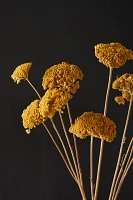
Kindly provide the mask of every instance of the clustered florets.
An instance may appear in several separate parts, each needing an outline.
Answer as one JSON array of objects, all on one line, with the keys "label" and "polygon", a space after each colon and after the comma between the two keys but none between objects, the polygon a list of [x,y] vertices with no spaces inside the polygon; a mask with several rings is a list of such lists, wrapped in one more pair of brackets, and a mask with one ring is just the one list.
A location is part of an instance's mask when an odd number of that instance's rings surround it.
[{"label": "clustered florets", "polygon": [[64,107],[72,97],[72,95],[67,92],[62,91],[61,89],[54,88],[52,89],[48,89],[45,93],[40,102],[39,107],[40,114],[45,117],[52,118],[55,114],[56,111],[61,112]]},{"label": "clustered florets", "polygon": [[106,66],[112,68],[118,68],[122,66],[126,63],[127,60],[133,59],[133,51],[132,51],[128,49],[127,49],[119,43],[114,43],[104,44],[102,43],[95,46],[95,56],[100,60],[98,61],[102,63]]},{"label": "clustered florets", "polygon": [[113,89],[117,89],[122,92],[122,96],[119,96],[115,97],[115,101],[119,104],[124,104],[125,102],[125,100],[130,101],[131,97],[133,94],[133,74],[129,74],[127,73],[123,75],[118,78],[113,82],[112,87]]},{"label": "clustered florets", "polygon": [[112,142],[116,136],[116,126],[114,122],[107,117],[100,113],[88,112],[84,112],[80,117],[76,119],[74,124],[69,128],[69,132],[74,134],[78,137],[82,139],[88,136],[91,136],[99,138],[108,142]]},{"label": "clustered florets", "polygon": [[25,63],[18,66],[15,70],[11,76],[11,78],[15,81],[13,82],[17,82],[17,84],[20,83],[21,80],[26,79],[28,78],[28,74],[30,67],[31,69],[32,64],[30,61],[29,63]]},{"label": "clustered florets", "polygon": [[83,74],[79,67],[75,65],[67,63],[68,62],[62,62],[62,63],[55,65],[46,70],[46,71],[43,77],[42,85],[45,91],[48,88],[54,88],[56,87],[64,89],[70,93],[75,94],[75,93],[79,87],[79,83],[78,80],[82,80],[83,78]]},{"label": "clustered florets", "polygon": [[29,134],[30,133],[30,129],[34,128],[38,125],[42,123],[46,120],[46,118],[40,114],[39,110],[39,106],[40,100],[35,100],[28,106],[27,107],[27,108],[23,110],[22,117],[23,121],[23,125],[26,130],[26,132]]},{"label": "clustered florets", "polygon": [[[62,112],[62,110],[68,102],[72,97],[72,94],[76,94],[75,93],[80,86],[79,85],[79,80],[82,80],[83,76],[82,72],[78,66],[71,64],[66,63],[68,62],[62,62],[61,64],[55,65],[51,67],[47,70],[46,71],[43,77],[43,81],[42,84],[44,89],[47,90],[44,95],[40,100],[36,100],[29,105],[22,113],[23,125],[26,130],[27,133],[30,133],[30,129],[31,129],[42,123],[48,118],[52,118],[55,114],[58,110],[58,112]],[[11,77],[14,81],[18,83],[22,80],[24,79],[28,79],[28,73],[32,63],[25,63],[23,64],[18,66],[15,70],[11,76]]]}]

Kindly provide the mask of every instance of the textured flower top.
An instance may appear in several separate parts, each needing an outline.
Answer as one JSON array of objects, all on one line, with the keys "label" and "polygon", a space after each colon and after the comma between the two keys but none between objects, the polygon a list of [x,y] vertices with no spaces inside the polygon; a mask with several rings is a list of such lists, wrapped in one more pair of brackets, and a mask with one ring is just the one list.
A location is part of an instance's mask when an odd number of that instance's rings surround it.
[{"label": "textured flower top", "polygon": [[68,62],[61,62],[63,63],[59,64],[53,66],[46,70],[46,71],[43,77],[42,85],[45,91],[48,88],[52,88],[59,87],[64,88],[69,92],[73,94],[76,92],[79,87],[79,83],[78,80],[82,80],[83,78],[83,74],[79,67],[75,65],[67,63]]},{"label": "textured flower top", "polygon": [[133,51],[132,51],[128,49],[127,49],[119,43],[115,43],[103,44],[102,43],[95,46],[95,56],[100,60],[98,61],[102,63],[106,66],[112,68],[118,68],[122,66],[126,63],[127,60],[133,59]]},{"label": "textured flower top", "polygon": [[34,128],[38,125],[42,123],[47,119],[45,118],[40,114],[39,109],[39,104],[40,100],[35,100],[25,109],[24,110],[22,114],[23,124],[23,125],[26,130],[26,131],[29,135],[30,132],[30,129]]},{"label": "textured flower top", "polygon": [[100,113],[88,112],[84,112],[80,117],[76,119],[74,124],[69,128],[69,132],[74,134],[78,137],[82,139],[90,135],[94,137],[101,138],[99,139],[105,140],[108,142],[112,142],[116,136],[116,126],[114,122]]},{"label": "textured flower top", "polygon": [[52,118],[57,110],[58,111],[60,112],[72,97],[72,95],[67,92],[62,91],[61,89],[54,88],[52,89],[48,89],[45,93],[45,94],[42,98],[39,105],[39,110],[41,115],[45,117]]},{"label": "textured flower top", "polygon": [[15,81],[13,82],[17,82],[17,84],[20,83],[21,80],[28,78],[28,74],[30,67],[31,69],[32,64],[30,61],[29,63],[25,63],[18,66],[15,70],[11,76],[11,78]]},{"label": "textured flower top", "polygon": [[129,74],[127,73],[123,75],[118,78],[113,82],[112,87],[113,89],[117,89],[122,92],[122,96],[119,96],[115,97],[115,101],[119,104],[124,104],[125,102],[125,100],[130,101],[131,97],[132,94],[133,96],[133,74]]}]

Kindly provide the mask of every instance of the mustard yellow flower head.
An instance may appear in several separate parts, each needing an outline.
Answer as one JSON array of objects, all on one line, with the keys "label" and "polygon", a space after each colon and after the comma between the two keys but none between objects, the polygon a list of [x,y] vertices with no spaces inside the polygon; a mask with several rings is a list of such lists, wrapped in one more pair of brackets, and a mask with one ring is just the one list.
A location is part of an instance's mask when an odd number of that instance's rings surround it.
[{"label": "mustard yellow flower head", "polygon": [[76,92],[79,87],[79,83],[78,80],[82,80],[83,78],[83,74],[79,67],[75,65],[67,63],[68,62],[62,62],[62,63],[55,65],[46,70],[46,71],[43,77],[42,85],[45,91],[48,88],[53,88],[58,87],[63,88],[67,91],[73,94]]},{"label": "mustard yellow flower head", "polygon": [[78,137],[82,139],[88,136],[91,136],[99,138],[108,142],[112,142],[116,136],[116,126],[114,122],[107,117],[100,113],[88,112],[84,112],[80,117],[76,119],[74,124],[69,128],[69,132],[74,134]]},{"label": "mustard yellow flower head", "polygon": [[115,43],[103,44],[102,43],[95,46],[95,56],[100,60],[98,61],[102,63],[107,67],[114,68],[118,68],[122,66],[126,63],[127,60],[133,59],[133,51],[132,51],[128,49],[127,49],[119,43]]},{"label": "mustard yellow flower head", "polygon": [[72,97],[72,95],[67,92],[62,91],[61,89],[54,88],[52,89],[48,89],[45,93],[40,102],[39,107],[40,114],[45,117],[52,118],[55,114],[56,110],[57,111],[61,112],[62,110],[68,102]]},{"label": "mustard yellow flower head", "polygon": [[34,128],[38,125],[42,123],[47,119],[45,118],[40,114],[39,109],[39,104],[40,100],[34,100],[27,108],[23,110],[22,117],[23,121],[23,125],[26,130],[26,131],[28,135],[30,133],[30,129]]},{"label": "mustard yellow flower head", "polygon": [[115,100],[119,105],[122,104],[124,105],[125,103],[125,101],[123,97],[121,96],[117,96],[116,95]]},{"label": "mustard yellow flower head", "polygon": [[18,66],[15,70],[11,76],[11,78],[15,81],[13,82],[17,82],[17,84],[20,83],[21,80],[28,78],[28,74],[30,67],[31,69],[32,64],[30,61],[29,63],[25,63]]},{"label": "mustard yellow flower head", "polygon": [[133,96],[133,74],[129,74],[127,73],[123,75],[118,78],[113,82],[112,87],[113,89],[117,89],[122,92],[122,96],[119,97],[115,97],[115,101],[119,104],[124,104],[125,102],[125,100],[130,101],[131,97],[132,94]]}]

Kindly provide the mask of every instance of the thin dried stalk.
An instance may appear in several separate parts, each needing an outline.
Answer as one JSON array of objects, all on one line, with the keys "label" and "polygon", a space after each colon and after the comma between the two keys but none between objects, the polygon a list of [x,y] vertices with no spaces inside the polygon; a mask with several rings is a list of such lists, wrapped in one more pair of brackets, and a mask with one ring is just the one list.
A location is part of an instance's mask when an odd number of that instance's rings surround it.
[{"label": "thin dried stalk", "polygon": [[53,127],[55,130],[58,136],[63,148],[67,158],[69,164],[72,172],[73,172],[74,176],[77,181],[79,187],[82,197],[83,200],[87,200],[83,189],[80,183],[80,181],[76,175],[75,171],[74,170],[71,162],[67,153],[67,151],[63,141],[62,138],[61,138],[59,133],[54,123],[53,119],[51,119],[51,120]]},{"label": "thin dried stalk", "polygon": [[100,150],[99,159],[98,166],[97,175],[96,184],[95,193],[94,200],[97,200],[98,194],[99,185],[100,179],[101,166],[102,162],[102,158],[104,145],[104,141],[102,139],[101,141]]},{"label": "thin dried stalk", "polygon": [[54,122],[53,119],[50,119],[51,122],[55,131],[56,132],[59,139],[64,150],[66,156],[71,169],[76,179],[77,179],[77,177],[71,162],[68,154],[64,143],[61,137],[59,132],[58,131]]},{"label": "thin dried stalk", "polygon": [[[102,139],[101,141],[100,149],[99,160],[98,164],[97,177],[96,182],[95,195],[94,200],[97,200],[99,186],[100,176],[101,168],[102,158],[104,145],[104,141]],[[105,101],[104,112],[104,116],[106,116],[108,103],[110,89],[111,87],[111,83],[113,68],[110,68],[109,74],[108,85],[106,95]]]},{"label": "thin dried stalk", "polygon": [[118,188],[116,192],[115,197],[113,200],[116,200],[120,191],[125,178],[133,162],[133,157],[125,170],[120,182]]},{"label": "thin dried stalk", "polygon": [[29,80],[28,78],[24,79],[27,81],[32,88],[36,93],[38,96],[40,100],[41,98],[41,97],[37,90],[36,89],[33,85]]},{"label": "thin dried stalk", "polygon": [[70,143],[70,141],[67,133],[63,119],[61,112],[59,112],[59,115],[63,129],[63,130],[65,134],[66,139],[71,153],[74,164],[78,179],[79,179],[79,175],[77,165],[74,154],[72,147]]},{"label": "thin dried stalk", "polygon": [[51,139],[55,145],[64,162],[66,166],[72,177],[75,181],[76,182],[78,183],[77,180],[74,175],[67,162],[64,156],[63,155],[63,154],[60,149],[53,137],[51,133],[47,127],[44,123],[42,123],[49,135]]},{"label": "thin dried stalk", "polygon": [[[80,179],[81,184],[83,185],[82,176],[82,174],[80,164],[78,152],[77,144],[76,140],[76,136],[73,134],[74,145],[76,154],[76,158],[78,166],[78,168]],[[67,109],[70,123],[71,127],[73,125],[72,120],[71,114],[69,106],[69,104],[67,104]]]},{"label": "thin dried stalk", "polygon": [[94,196],[94,190],[93,177],[93,136],[91,136],[90,147],[90,180],[91,194],[91,199],[93,200]]},{"label": "thin dried stalk", "polygon": [[125,169],[123,173],[124,174],[126,170],[127,169],[131,159],[132,159],[133,149],[133,145],[128,159],[127,163],[125,167]]},{"label": "thin dried stalk", "polygon": [[128,110],[127,116],[126,120],[123,134],[121,143],[119,153],[116,167],[113,179],[111,188],[109,198],[109,200],[113,199],[112,198],[112,196],[116,180],[120,164],[122,155],[123,147],[125,142],[127,129],[130,116],[132,105],[132,103],[133,99],[131,94],[131,97]]},{"label": "thin dried stalk", "polygon": [[78,184],[79,188],[80,191],[82,196],[82,200],[87,200],[86,196],[82,187],[80,183]]},{"label": "thin dried stalk", "polygon": [[[130,151],[131,154],[130,149],[132,152],[131,148],[133,143],[133,137],[130,142],[126,153],[122,162],[120,170],[118,175],[116,181],[113,192],[112,196],[112,200],[113,199],[116,192],[116,189],[120,178],[123,171],[124,166]],[[130,157],[130,156],[129,155],[129,157]]]},{"label": "thin dried stalk", "polygon": [[[74,145],[76,154],[76,158],[78,166],[79,175],[80,179],[80,183],[84,194],[84,200],[86,199],[86,194],[85,196],[83,181],[82,177],[82,173],[80,164],[78,151],[76,139],[76,136],[73,134]],[[67,109],[70,123],[71,127],[73,125],[72,120],[71,114],[69,106],[69,104],[67,104]]]}]

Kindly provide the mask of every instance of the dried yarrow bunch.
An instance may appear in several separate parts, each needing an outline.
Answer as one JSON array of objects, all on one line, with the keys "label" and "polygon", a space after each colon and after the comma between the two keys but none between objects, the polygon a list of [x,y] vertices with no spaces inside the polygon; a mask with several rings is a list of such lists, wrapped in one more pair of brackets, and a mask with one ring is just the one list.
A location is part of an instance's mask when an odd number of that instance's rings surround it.
[{"label": "dried yarrow bunch", "polygon": [[100,113],[88,112],[84,112],[80,117],[76,119],[74,124],[69,128],[69,132],[74,134],[78,137],[82,139],[88,136],[91,136],[99,138],[108,142],[112,142],[116,136],[116,126],[114,122],[107,117]]},{"label": "dried yarrow bunch", "polygon": [[38,100],[34,100],[28,107],[27,105],[27,108],[23,110],[22,117],[23,121],[23,125],[26,130],[26,131],[29,135],[31,129],[36,127],[38,125],[44,122],[46,118],[47,117],[42,116],[39,111],[39,106],[40,100],[36,99]]},{"label": "dried yarrow bunch", "polygon": [[28,74],[30,67],[31,69],[32,64],[30,61],[29,63],[25,63],[18,66],[15,70],[11,76],[11,78],[15,81],[13,82],[17,82],[17,84],[21,82],[20,81],[24,79],[28,79]]},{"label": "dried yarrow bunch", "polygon": [[[129,106],[121,143],[119,154],[113,179],[109,196],[109,200],[116,200],[120,191],[122,184],[133,161],[132,155],[133,151],[133,138],[131,139],[124,157],[123,147],[125,142],[128,123],[132,106],[133,96],[133,74],[129,74],[127,73],[121,76],[112,83],[112,74],[114,68],[119,68],[125,64],[127,60],[133,59],[133,51],[124,47],[119,43],[111,43],[107,44],[99,44],[95,46],[95,55],[99,60],[102,63],[109,68],[109,77],[105,101],[104,112],[102,113],[96,113],[92,111],[85,111],[80,117],[79,115],[73,124],[69,104],[69,102],[80,87],[79,81],[81,81],[84,76],[82,70],[76,65],[63,62],[49,67],[45,72],[42,79],[42,86],[45,91],[44,95],[41,97],[37,90],[30,81],[28,77],[29,69],[33,66],[31,62],[20,65],[16,68],[11,77],[15,82],[19,83],[23,80],[27,81],[39,97],[32,102],[23,110],[22,117],[22,122],[27,134],[31,133],[31,129],[36,127],[41,124],[43,125],[55,145],[65,164],[72,177],[78,186],[83,200],[88,200],[85,193],[80,163],[76,138],[84,139],[89,136],[90,138],[90,182],[91,200],[98,200],[98,192],[100,179],[100,175],[104,142],[113,142],[116,136],[116,125],[114,121],[107,116],[108,99],[111,87],[111,82],[112,88],[118,90],[123,94],[120,96],[116,96],[115,101],[119,104],[125,104],[125,100],[129,102]],[[93,140],[97,138],[101,140],[97,172],[96,181],[95,183],[93,179]],[[62,136],[62,135],[58,129],[54,120],[55,113],[58,113],[64,134],[69,148],[69,153]],[[57,135],[63,150],[61,150],[45,122],[50,119],[53,130]],[[62,114],[66,112],[67,111],[70,122],[70,126],[67,130]],[[73,145],[70,141],[71,135],[73,138]]]},{"label": "dried yarrow bunch", "polygon": [[133,74],[129,74],[127,73],[123,75],[118,78],[113,82],[112,87],[113,89],[117,89],[122,92],[122,96],[119,96],[115,97],[115,101],[119,104],[125,104],[125,100],[128,101],[132,100],[131,99],[132,94],[133,96]]},{"label": "dried yarrow bunch", "polygon": [[77,90],[78,88],[79,90],[79,80],[82,80],[83,78],[83,74],[79,67],[75,65],[67,63],[68,62],[63,62],[61,63],[53,66],[46,70],[46,71],[43,77],[42,85],[45,91],[48,88],[54,88],[56,87],[61,88],[70,93],[75,94]]},{"label": "dried yarrow bunch", "polygon": [[73,96],[69,93],[61,90],[62,89],[55,88],[51,88],[53,89],[48,89],[45,93],[40,102],[39,107],[40,114],[45,117],[49,118],[53,118],[56,112],[59,111],[57,112],[62,112],[63,109],[68,102],[72,97]]},{"label": "dried yarrow bunch", "polygon": [[99,62],[103,63],[106,67],[117,68],[121,67],[122,66],[126,63],[127,60],[129,60],[133,59],[133,51],[132,51],[128,49],[127,49],[119,43],[111,43],[107,44],[99,44],[95,46],[95,55],[99,60]]}]

